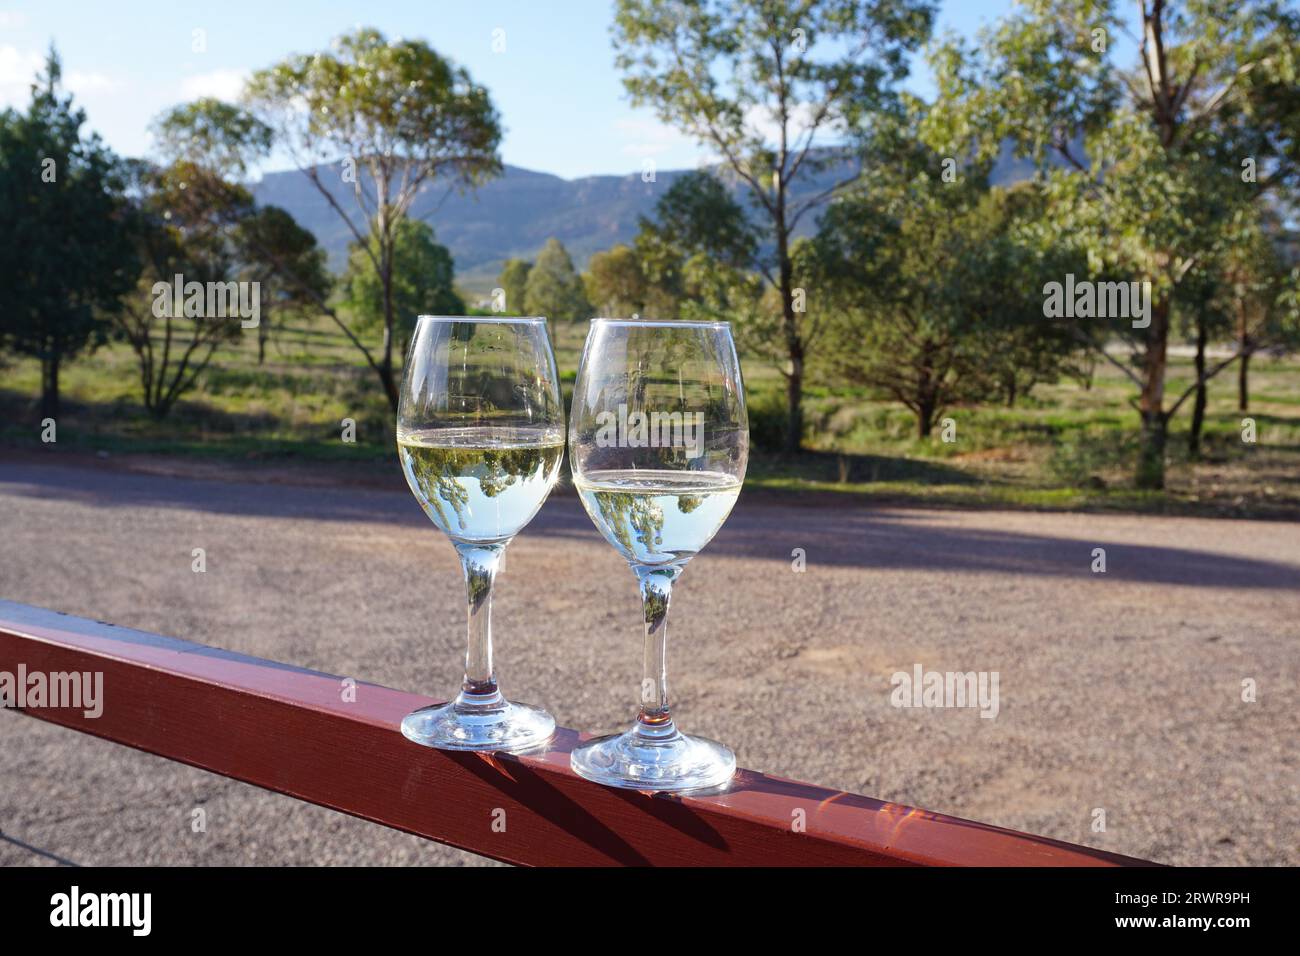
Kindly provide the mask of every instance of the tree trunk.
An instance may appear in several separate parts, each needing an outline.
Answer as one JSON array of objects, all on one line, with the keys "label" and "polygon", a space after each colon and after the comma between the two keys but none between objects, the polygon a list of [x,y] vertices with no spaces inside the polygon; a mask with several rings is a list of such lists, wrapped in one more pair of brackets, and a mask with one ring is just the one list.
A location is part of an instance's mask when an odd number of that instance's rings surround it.
[{"label": "tree trunk", "polygon": [[41,367],[42,392],[41,397],[41,416],[42,420],[46,418],[56,419],[60,410],[59,381],[59,374],[60,356],[57,350],[52,350],[41,358]]},{"label": "tree trunk", "polygon": [[393,371],[393,345],[395,324],[393,290],[393,261],[395,241],[390,234],[387,203],[388,185],[386,176],[379,179],[381,201],[378,212],[378,232],[380,247],[380,275],[384,315],[382,359],[380,363],[380,375],[392,412],[397,413],[399,402],[399,392]]},{"label": "tree trunk", "polygon": [[789,366],[787,370],[787,425],[782,452],[787,455],[796,455],[802,449],[802,387],[804,372],[804,347],[799,331],[797,316],[794,309],[793,267],[789,249],[789,236],[786,224],[785,207],[785,186],[783,181],[777,180],[775,219],[780,292],[782,300],[783,330]]},{"label": "tree trunk", "polygon": [[1242,362],[1236,370],[1236,411],[1251,411],[1251,352],[1245,351],[1245,344],[1243,341]]},{"label": "tree trunk", "polygon": [[1164,486],[1165,456],[1168,420],[1163,412],[1151,415],[1144,412],[1142,416],[1142,425],[1136,483],[1138,488],[1150,490],[1162,490]]},{"label": "tree trunk", "polygon": [[783,450],[786,455],[795,455],[802,449],[802,385],[804,374],[804,360],[803,345],[798,332],[797,320],[793,305],[793,290],[792,267],[786,242],[782,239],[779,243],[780,278],[783,314],[783,328],[789,365],[787,372],[787,423]]},{"label": "tree trunk", "polygon": [[1197,379],[1195,399],[1191,424],[1188,439],[1189,456],[1193,459],[1199,458],[1201,438],[1207,402],[1207,383],[1205,379],[1206,365],[1207,328],[1203,316],[1198,316],[1195,362],[1195,372]]},{"label": "tree trunk", "polygon": [[383,362],[378,369],[378,373],[392,412],[396,414],[399,405],[400,395],[400,389],[391,362]]},{"label": "tree trunk", "polygon": [[917,439],[927,439],[932,435],[937,409],[937,404],[932,398],[925,398],[918,403],[915,409],[917,420]]},{"label": "tree trunk", "polygon": [[802,357],[791,357],[791,369],[786,381],[787,389],[786,401],[787,405],[787,421],[783,445],[783,452],[788,455],[796,455],[802,448],[802,426],[803,422],[801,402],[803,371]]},{"label": "tree trunk", "polygon": [[1017,383],[1015,375],[1013,371],[1008,377],[1006,385],[1006,407],[1010,408],[1015,406],[1017,398]]},{"label": "tree trunk", "polygon": [[1142,426],[1135,480],[1138,489],[1159,490],[1164,488],[1165,454],[1167,420],[1163,409],[1170,305],[1167,293],[1152,306],[1150,325],[1147,330],[1146,352],[1143,361],[1142,377],[1143,383],[1139,401],[1139,410]]}]

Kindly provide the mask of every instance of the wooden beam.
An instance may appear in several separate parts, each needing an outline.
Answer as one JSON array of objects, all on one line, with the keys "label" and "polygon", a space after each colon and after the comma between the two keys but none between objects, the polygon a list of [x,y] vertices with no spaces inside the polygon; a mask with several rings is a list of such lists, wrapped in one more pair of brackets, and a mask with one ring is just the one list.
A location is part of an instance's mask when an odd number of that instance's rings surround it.
[{"label": "wooden beam", "polygon": [[357,680],[351,697],[341,677],[0,600],[0,671],[103,673],[102,715],[90,718],[77,708],[28,707],[29,715],[492,858],[524,865],[889,865],[1074,866],[1143,865],[1143,861],[742,769],[726,793],[702,796],[658,796],[597,786],[571,773],[568,754],[585,735],[562,728],[548,751],[526,756],[441,752],[414,745],[398,732],[402,716],[434,700]]}]

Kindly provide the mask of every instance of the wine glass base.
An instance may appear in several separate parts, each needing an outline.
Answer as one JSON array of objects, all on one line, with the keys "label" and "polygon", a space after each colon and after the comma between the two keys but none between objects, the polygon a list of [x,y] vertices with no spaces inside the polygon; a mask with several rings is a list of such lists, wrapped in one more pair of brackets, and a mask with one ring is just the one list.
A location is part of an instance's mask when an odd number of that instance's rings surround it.
[{"label": "wine glass base", "polygon": [[646,791],[677,791],[711,789],[727,783],[736,771],[736,760],[733,751],[721,743],[705,738],[688,736],[675,731],[670,736],[655,738],[640,733],[635,728],[622,734],[597,738],[574,749],[571,755],[571,766],[574,772],[586,779],[609,786]]},{"label": "wine glass base", "polygon": [[545,710],[527,704],[505,701],[490,707],[467,706],[457,701],[426,707],[405,716],[401,725],[403,735],[418,744],[443,750],[517,752],[531,750],[544,745],[553,737],[556,725],[553,717]]}]

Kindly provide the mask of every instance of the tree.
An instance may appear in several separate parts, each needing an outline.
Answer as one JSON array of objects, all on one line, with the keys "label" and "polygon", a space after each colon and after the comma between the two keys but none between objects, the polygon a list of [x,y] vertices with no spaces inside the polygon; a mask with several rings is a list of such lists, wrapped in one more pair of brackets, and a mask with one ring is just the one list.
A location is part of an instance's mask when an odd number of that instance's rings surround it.
[{"label": "tree", "polygon": [[[249,190],[241,183],[252,160],[264,154],[271,140],[271,130],[239,107],[206,98],[168,110],[152,124],[165,165],[135,162],[132,189],[136,246],[146,267],[131,308],[116,316],[117,333],[130,344],[139,362],[143,404],[155,418],[165,417],[184,394],[193,389],[219,347],[240,337],[246,321],[256,322],[260,362],[269,330],[279,312],[301,309],[328,293],[331,281],[314,238],[279,207],[257,207]],[[172,287],[177,275],[182,283],[182,302],[176,302]],[[189,289],[203,289],[208,293],[192,299]]]},{"label": "tree", "polygon": [[[228,314],[216,315],[206,289],[234,283],[239,264],[221,216],[209,216],[210,206],[193,202],[190,188],[203,173],[191,164],[179,162],[163,169],[138,161],[133,164],[133,240],[144,269],[128,305],[113,317],[114,330],[131,345],[139,366],[142,401],[149,413],[158,420],[165,417],[183,394],[193,388],[219,346],[237,339],[242,330],[238,290],[230,298],[236,307]],[[230,201],[251,204],[251,196],[239,189],[227,192]],[[181,290],[175,290],[175,276],[181,276]],[[191,297],[192,283],[202,290]]]},{"label": "tree", "polygon": [[506,261],[499,276],[497,285],[505,294],[504,310],[516,315],[523,314],[526,297],[526,282],[533,263],[512,257]]},{"label": "tree", "polygon": [[[394,362],[397,310],[394,256],[399,226],[418,193],[436,182],[449,188],[472,188],[501,170],[497,151],[501,135],[499,119],[486,90],[473,82],[467,73],[418,40],[388,40],[376,29],[362,28],[338,38],[330,51],[292,56],[252,76],[245,90],[245,100],[345,224],[375,274],[382,294],[381,342],[367,346],[326,302],[319,303],[363,356],[378,377],[393,410],[397,408],[399,389]],[[333,187],[336,173],[353,197],[355,210],[349,213]],[[341,159],[341,169],[330,168]]]},{"label": "tree", "polygon": [[1036,385],[1054,383],[1063,375],[1086,380],[1092,372],[1072,326],[1044,319],[1039,281],[1041,275],[1083,272],[1087,261],[1042,225],[1049,206],[1043,191],[1035,182],[1020,182],[1004,188],[988,189],[987,172],[972,166],[963,171],[983,193],[979,198],[979,234],[987,238],[975,256],[978,272],[970,288],[971,306],[979,312],[979,335],[975,344],[984,385],[983,398],[1000,400],[1009,408],[1028,396]]},{"label": "tree", "polygon": [[665,242],[669,242],[688,254],[706,253],[721,266],[734,269],[745,269],[753,266],[758,244],[755,229],[725,183],[709,170],[694,170],[679,176],[656,203],[654,220],[639,219],[640,235],[650,234]]},{"label": "tree", "polygon": [[[1092,345],[1135,384],[1141,430],[1135,482],[1142,488],[1163,488],[1168,423],[1184,402],[1237,357],[1205,367],[1184,394],[1166,403],[1167,348],[1177,287],[1199,264],[1218,255],[1229,240],[1223,224],[1234,219],[1233,205],[1295,186],[1300,113],[1293,90],[1300,47],[1300,19],[1282,3],[1269,0],[1231,4],[1145,0],[1139,3],[1140,64],[1130,73],[1114,68],[1106,38],[1121,27],[1108,0],[1025,0],[1020,11],[986,34],[977,50],[951,40],[934,53],[939,97],[928,132],[933,145],[953,155],[976,137],[984,154],[995,153],[1008,138],[1018,154],[1037,160],[1054,188],[1055,218],[1062,231],[1078,237],[1095,272],[1106,268],[1151,288],[1150,316],[1145,328],[1115,331],[1134,345],[1132,363],[1110,356],[1104,338]],[[1049,155],[1064,167],[1046,173]]]},{"label": "tree", "polygon": [[1075,345],[1045,318],[1034,276],[1061,251],[1032,233],[1040,202],[1030,186],[990,190],[984,173],[968,167],[957,180],[946,182],[930,155],[915,145],[870,176],[869,181],[831,206],[823,218],[805,273],[831,296],[824,364],[833,377],[877,389],[907,407],[916,417],[917,438],[928,438],[941,415],[955,404],[998,396],[1011,401],[1037,381],[1057,378]]},{"label": "tree", "polygon": [[1300,250],[1294,247],[1295,240],[1274,217],[1268,216],[1242,224],[1236,240],[1216,265],[1218,280],[1215,286],[1217,313],[1226,319],[1239,356],[1237,388],[1239,412],[1249,411],[1249,373],[1251,359],[1257,352],[1268,349],[1294,349],[1300,346]]},{"label": "tree", "polygon": [[646,308],[647,284],[636,250],[625,244],[618,244],[607,250],[593,254],[589,262],[585,282],[586,293],[595,310],[601,314],[614,317],[644,314]]},{"label": "tree", "polygon": [[[734,283],[740,273],[756,266],[757,236],[743,209],[726,186],[713,172],[698,170],[681,175],[656,203],[653,218],[641,217],[634,245],[645,283],[645,308],[656,315],[673,316],[704,305],[700,300],[703,284],[713,284],[717,290]],[[771,336],[756,336],[758,349],[765,351]],[[695,267],[687,269],[691,259],[698,260]],[[714,273],[707,276],[703,266],[707,265]]]},{"label": "tree", "polygon": [[574,321],[590,317],[590,310],[583,283],[576,271],[569,255],[558,239],[551,238],[546,243],[528,274],[525,290],[524,307],[527,314],[543,316],[553,319]]},{"label": "tree", "polygon": [[[396,228],[393,255],[393,283],[392,298],[398,341],[404,355],[418,315],[464,315],[466,305],[453,288],[454,266],[452,256],[446,248],[436,242],[433,229],[423,221],[406,219]],[[384,323],[384,304],[383,291],[377,275],[370,266],[370,256],[354,243],[351,247],[347,268],[342,283],[348,307],[354,318],[353,326],[359,333],[379,327]]]},{"label": "tree", "polygon": [[41,366],[41,417],[56,417],[60,409],[59,376],[63,364],[84,349],[105,340],[109,317],[121,307],[121,298],[133,288],[140,268],[132,248],[122,165],[94,134],[82,135],[85,115],[61,89],[61,61],[51,48],[43,74],[33,83],[30,104],[25,115],[11,109],[0,115],[0,216],[6,235],[0,246],[0,341],[17,352],[38,358]]},{"label": "tree", "polygon": [[326,257],[312,233],[299,225],[288,212],[274,205],[255,209],[237,225],[233,238],[244,266],[241,275],[245,281],[257,281],[260,285],[262,304],[260,321],[257,327],[259,366],[264,361],[266,344],[284,316],[307,313],[331,290],[332,278],[326,266]]},{"label": "tree", "polygon": [[[896,84],[907,74],[907,58],[929,35],[934,6],[924,0],[689,0],[672,4],[649,0],[618,0],[614,30],[616,60],[634,104],[652,106],[660,119],[715,149],[727,169],[744,182],[766,228],[766,245],[759,271],[780,297],[779,335],[786,361],[782,369],[787,386],[786,452],[796,452],[801,444],[803,379],[807,347],[804,313],[797,308],[792,250],[793,232],[802,219],[859,178],[862,162],[845,143],[865,132],[871,115],[893,108]],[[822,172],[847,165],[850,169],[829,184],[799,195],[795,187]],[[840,148],[822,149],[817,143],[828,134],[842,141]]]}]

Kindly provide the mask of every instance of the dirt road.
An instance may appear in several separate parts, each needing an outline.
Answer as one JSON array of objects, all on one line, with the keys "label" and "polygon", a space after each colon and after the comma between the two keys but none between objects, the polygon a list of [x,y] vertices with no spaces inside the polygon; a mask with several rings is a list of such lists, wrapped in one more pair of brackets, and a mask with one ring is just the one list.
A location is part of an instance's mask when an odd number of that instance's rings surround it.
[{"label": "dirt road", "polygon": [[[1300,525],[1285,523],[1089,515],[803,507],[744,496],[711,547],[688,568],[673,598],[670,671],[681,726],[733,744],[742,765],[1168,863],[1296,864],[1300,792]],[[463,648],[463,591],[452,548],[402,491],[169,477],[0,459],[0,596],[435,695],[454,692]],[[478,858],[7,712],[0,712],[0,864],[299,864],[472,863]],[[495,608],[500,675],[507,694],[547,705],[565,725],[603,732],[620,729],[632,715],[639,673],[639,616],[633,576],[569,496],[557,496],[511,547]],[[996,717],[975,709],[894,707],[892,674],[925,671],[998,672]],[[206,809],[207,831],[191,832],[192,809]],[[190,569],[195,547],[206,549],[206,573]],[[1243,680],[1255,682],[1257,699],[1243,702]],[[1098,547],[1105,550],[1105,573],[1093,571]]]}]

